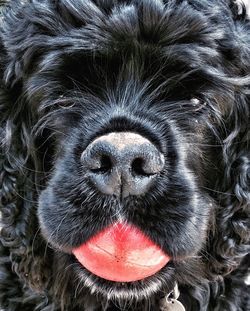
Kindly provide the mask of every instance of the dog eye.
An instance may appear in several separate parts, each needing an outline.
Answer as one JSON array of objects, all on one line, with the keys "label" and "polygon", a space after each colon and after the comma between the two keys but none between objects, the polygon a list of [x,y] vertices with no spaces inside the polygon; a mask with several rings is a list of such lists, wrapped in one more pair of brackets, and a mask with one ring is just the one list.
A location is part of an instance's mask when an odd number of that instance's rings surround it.
[{"label": "dog eye", "polygon": [[206,106],[206,102],[200,99],[196,98],[191,98],[191,100],[190,101],[194,109],[194,111],[199,111],[205,107]]},{"label": "dog eye", "polygon": [[200,104],[201,101],[197,98],[193,98],[192,97],[191,102],[194,106],[198,106],[196,105]]}]

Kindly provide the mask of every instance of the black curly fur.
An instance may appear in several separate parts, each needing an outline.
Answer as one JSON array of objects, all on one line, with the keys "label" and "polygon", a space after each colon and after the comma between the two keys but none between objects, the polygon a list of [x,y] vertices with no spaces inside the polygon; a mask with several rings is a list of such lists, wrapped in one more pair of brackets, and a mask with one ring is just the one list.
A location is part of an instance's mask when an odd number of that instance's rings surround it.
[{"label": "black curly fur", "polygon": [[[153,1],[77,0],[13,0],[1,1],[0,20],[0,203],[1,219],[0,252],[0,306],[4,311],[27,310],[51,311],[130,310],[159,310],[159,299],[172,289],[174,282],[178,282],[181,294],[180,299],[188,311],[250,311],[250,290],[244,281],[249,272],[250,252],[250,63],[250,23],[246,16],[245,7],[231,0],[179,0]],[[73,158],[96,136],[114,130],[133,130],[149,137],[163,150],[168,143],[167,159],[175,170],[180,141],[187,158],[185,164],[195,177],[192,190],[186,181],[178,175],[170,177],[166,173],[151,194],[137,200],[131,199],[134,210],[130,214],[131,202],[122,203],[129,219],[150,234],[154,240],[162,245],[171,239],[161,227],[161,223],[177,230],[176,236],[165,246],[172,255],[189,254],[190,258],[175,262],[156,276],[161,284],[155,292],[150,280],[136,284],[109,284],[84,272],[84,276],[93,286],[79,279],[78,270],[71,258],[57,245],[77,245],[81,241],[76,232],[80,227],[79,221],[68,219],[73,225],[59,227],[57,235],[42,233],[40,227],[55,227],[62,221],[59,215],[45,209],[48,193],[57,184],[53,172],[67,171],[68,176],[77,169]],[[74,212],[73,217],[85,216],[86,228],[80,233],[86,238],[109,223],[112,211],[106,211],[101,220],[99,208],[118,205],[115,199],[100,196],[85,185],[83,193],[79,194],[80,181],[73,178],[61,183],[56,195],[58,204],[67,195],[61,211],[81,204],[82,197],[87,193],[86,210]],[[189,201],[195,193],[200,207],[184,206],[175,212],[171,208]],[[191,216],[195,223],[189,224],[188,235],[181,225],[187,223]],[[174,220],[173,224],[164,223],[166,216]],[[128,294],[116,295],[121,288]],[[164,211],[162,204],[169,206],[170,211]],[[64,146],[73,146],[69,153]],[[94,221],[89,224],[88,212]],[[108,290],[114,292],[109,300]],[[160,207],[154,210],[157,201]],[[90,205],[96,207],[88,211]]]}]

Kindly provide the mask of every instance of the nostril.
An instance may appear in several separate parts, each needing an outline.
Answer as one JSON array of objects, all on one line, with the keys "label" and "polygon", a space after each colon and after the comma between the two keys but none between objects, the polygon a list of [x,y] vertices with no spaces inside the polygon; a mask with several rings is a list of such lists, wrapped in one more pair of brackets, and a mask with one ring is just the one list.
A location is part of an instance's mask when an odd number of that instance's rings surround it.
[{"label": "nostril", "polygon": [[107,155],[101,155],[99,160],[99,164],[98,166],[100,167],[91,169],[92,172],[97,173],[103,174],[106,173],[110,172],[112,168],[112,163],[111,158]]},{"label": "nostril", "polygon": [[139,158],[134,159],[131,164],[132,175],[143,176],[148,176],[153,175],[148,173],[144,170],[144,168],[145,160],[143,158],[137,157]]}]

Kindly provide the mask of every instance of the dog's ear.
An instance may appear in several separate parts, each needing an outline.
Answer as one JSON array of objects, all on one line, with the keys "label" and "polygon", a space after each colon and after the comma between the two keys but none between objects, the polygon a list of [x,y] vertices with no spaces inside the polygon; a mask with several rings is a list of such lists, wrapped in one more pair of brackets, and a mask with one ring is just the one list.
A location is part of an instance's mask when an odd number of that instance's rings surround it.
[{"label": "dog's ear", "polygon": [[[41,243],[43,243],[39,233],[36,214],[36,176],[35,172],[36,168],[34,159],[34,148],[30,134],[32,126],[32,115],[25,105],[25,101],[22,95],[22,79],[16,79],[17,75],[21,76],[21,70],[17,68],[19,63],[12,58],[11,51],[7,51],[2,35],[3,32],[1,28],[0,33],[0,223],[1,232],[0,239],[0,243],[1,257],[5,256],[5,260],[6,270],[2,270],[6,275],[6,279],[8,272],[10,280],[15,278],[14,272],[21,279],[32,287],[38,289],[42,288],[45,281],[46,271],[44,256],[44,252]],[[8,295],[8,285],[4,284],[4,289],[0,288],[1,295]],[[13,294],[13,288],[9,288],[9,292]]]},{"label": "dog's ear", "polygon": [[230,30],[221,44],[221,50],[225,58],[226,70],[232,79],[232,85],[234,89],[234,93],[229,102],[231,102],[229,111],[223,117],[220,136],[223,140],[217,143],[222,144],[222,155],[220,160],[221,170],[215,188],[217,192],[216,198],[219,206],[215,209],[215,227],[210,239],[210,248],[208,252],[211,256],[209,262],[212,273],[223,275],[228,274],[237,267],[245,255],[249,254],[250,248],[250,139],[250,75],[250,22],[246,18],[244,6],[239,7],[232,1],[233,22],[230,26]]}]

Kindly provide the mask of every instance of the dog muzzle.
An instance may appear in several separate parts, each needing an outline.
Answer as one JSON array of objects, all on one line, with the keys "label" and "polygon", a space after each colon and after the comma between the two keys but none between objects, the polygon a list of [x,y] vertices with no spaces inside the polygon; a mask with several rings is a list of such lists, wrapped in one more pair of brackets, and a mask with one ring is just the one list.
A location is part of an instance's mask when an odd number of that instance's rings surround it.
[{"label": "dog muzzle", "polygon": [[103,230],[83,244],[76,248],[72,251],[79,262],[89,271],[98,276],[107,280],[118,282],[128,282],[137,281],[153,275],[165,266],[169,262],[171,258],[160,249],[157,245],[135,226],[125,223],[118,222]]}]

